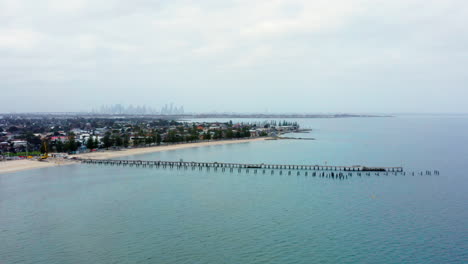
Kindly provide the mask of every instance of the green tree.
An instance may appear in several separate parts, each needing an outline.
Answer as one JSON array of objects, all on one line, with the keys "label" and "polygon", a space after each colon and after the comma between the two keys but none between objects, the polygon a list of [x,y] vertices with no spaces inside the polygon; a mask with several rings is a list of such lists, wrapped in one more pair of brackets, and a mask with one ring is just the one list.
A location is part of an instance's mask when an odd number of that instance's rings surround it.
[{"label": "green tree", "polygon": [[222,137],[223,135],[221,130],[215,130],[214,132],[213,139],[222,139]]},{"label": "green tree", "polygon": [[157,141],[157,133],[154,129],[151,134],[151,138],[150,136],[151,140],[151,143],[156,143]]},{"label": "green tree", "polygon": [[133,146],[138,146],[140,144],[140,140],[138,136],[134,135],[133,138]]},{"label": "green tree", "polygon": [[89,149],[94,149],[95,147],[95,142],[92,136],[91,136],[87,139],[86,143],[86,147]]},{"label": "green tree", "polygon": [[104,138],[103,136],[102,140],[104,147],[105,148],[107,149],[112,146],[113,142],[112,141],[110,132],[106,132]]},{"label": "green tree", "polygon": [[36,136],[31,132],[27,132],[27,133],[23,135],[23,138],[30,144],[37,146],[41,144],[41,140],[40,137]]},{"label": "green tree", "polygon": [[67,151],[76,151],[78,149],[78,145],[75,139],[75,135],[74,133],[70,133],[68,139],[65,144],[64,149]]},{"label": "green tree", "polygon": [[160,145],[162,140],[161,136],[158,132],[156,135],[156,141],[157,145]]},{"label": "green tree", "polygon": [[230,139],[234,137],[234,135],[233,130],[229,128],[229,129],[226,130],[226,138]]},{"label": "green tree", "polygon": [[97,135],[94,139],[94,146],[95,148],[99,148],[100,143]]},{"label": "green tree", "polygon": [[150,145],[151,144],[153,140],[151,136],[147,136],[149,137],[145,137],[145,144]]},{"label": "green tree", "polygon": [[14,133],[20,130],[15,126],[11,126],[11,127],[6,130],[11,133]]},{"label": "green tree", "polygon": [[113,137],[113,143],[114,145],[119,147],[123,145],[123,141],[120,135],[118,134],[114,134]]},{"label": "green tree", "polygon": [[248,127],[244,127],[243,129],[244,135],[244,137],[250,137],[251,135],[250,131]]},{"label": "green tree", "polygon": [[169,130],[166,141],[170,143],[173,143],[177,142],[177,138],[176,134],[177,135],[175,130],[171,130],[170,132]]},{"label": "green tree", "polygon": [[64,143],[60,140],[59,139],[56,143],[55,147],[57,152],[64,152]]},{"label": "green tree", "polygon": [[123,139],[123,145],[126,149],[129,145],[129,138],[128,134],[124,134]]},{"label": "green tree", "polygon": [[43,153],[48,152],[49,150],[49,140],[47,139],[43,139],[42,142],[40,149],[40,152]]},{"label": "green tree", "polygon": [[198,130],[194,127],[191,129],[190,129],[188,137],[190,141],[194,141],[198,140],[199,136],[198,137],[199,133]]}]

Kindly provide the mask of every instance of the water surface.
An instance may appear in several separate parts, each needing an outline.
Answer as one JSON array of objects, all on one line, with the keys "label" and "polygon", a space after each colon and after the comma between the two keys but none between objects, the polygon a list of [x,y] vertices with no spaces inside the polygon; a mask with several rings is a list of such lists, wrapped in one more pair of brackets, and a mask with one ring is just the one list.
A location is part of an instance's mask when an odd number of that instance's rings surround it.
[{"label": "water surface", "polygon": [[73,165],[0,175],[0,263],[466,263],[468,256],[468,183],[465,168],[468,157],[468,118],[463,116],[447,117],[425,116],[390,118],[302,119],[297,121],[315,130],[310,134],[296,136],[315,137],[316,141],[267,141],[203,147],[133,156],[128,159],[275,163],[392,166],[403,166],[408,170],[439,169],[441,176],[391,176],[353,177],[346,180],[335,180],[308,176],[210,172],[170,169],[103,167],[92,165]]}]

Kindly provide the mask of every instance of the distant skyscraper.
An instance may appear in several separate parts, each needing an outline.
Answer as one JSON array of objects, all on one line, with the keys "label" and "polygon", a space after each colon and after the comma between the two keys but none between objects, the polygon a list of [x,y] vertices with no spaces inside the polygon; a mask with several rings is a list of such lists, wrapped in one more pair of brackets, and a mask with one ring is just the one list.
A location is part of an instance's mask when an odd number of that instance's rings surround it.
[{"label": "distant skyscraper", "polygon": [[109,105],[102,105],[99,110],[93,109],[92,112],[95,113],[105,114],[118,115],[122,114],[129,115],[149,115],[153,114],[170,115],[180,115],[184,113],[184,106],[177,107],[172,102],[169,107],[166,103],[159,112],[153,108],[145,105],[140,105],[132,106],[134,105],[125,106],[121,104]]}]

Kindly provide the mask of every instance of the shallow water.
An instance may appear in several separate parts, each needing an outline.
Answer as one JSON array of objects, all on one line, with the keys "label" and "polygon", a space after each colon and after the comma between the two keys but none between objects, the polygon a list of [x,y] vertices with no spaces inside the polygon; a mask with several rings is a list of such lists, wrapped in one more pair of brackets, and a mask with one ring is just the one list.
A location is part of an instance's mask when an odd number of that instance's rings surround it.
[{"label": "shallow water", "polygon": [[440,176],[366,176],[337,180],[302,175],[237,173],[189,170],[109,167],[90,165],[73,165],[0,175],[0,263],[466,263],[468,256],[468,179],[464,170],[468,159],[468,116],[412,116],[391,118],[300,119],[301,125],[313,128],[313,132],[301,137],[315,137],[316,141],[267,141],[203,147],[135,156],[128,159],[274,163],[388,166],[404,166],[407,171],[433,169],[441,170]]}]

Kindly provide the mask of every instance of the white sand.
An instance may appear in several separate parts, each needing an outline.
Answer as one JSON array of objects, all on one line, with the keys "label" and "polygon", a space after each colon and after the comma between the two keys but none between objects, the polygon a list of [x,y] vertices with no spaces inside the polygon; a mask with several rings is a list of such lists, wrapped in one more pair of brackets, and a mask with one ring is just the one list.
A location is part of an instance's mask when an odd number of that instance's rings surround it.
[{"label": "white sand", "polygon": [[0,162],[0,174],[5,173],[9,173],[24,170],[41,168],[54,166],[58,165],[54,162],[42,162],[34,160],[14,160],[12,161],[4,161]]},{"label": "white sand", "polygon": [[[119,157],[135,155],[156,152],[189,148],[207,146],[230,144],[244,143],[258,141],[262,141],[268,138],[250,138],[252,139],[229,140],[225,140],[204,142],[180,144],[171,145],[157,146],[142,148],[128,149],[116,151],[103,151],[72,155],[70,157],[86,158],[93,159],[109,159]],[[48,158],[47,161],[25,160],[4,161],[0,162],[0,174],[5,173],[9,173],[17,171],[41,168],[62,165],[72,164],[75,162],[68,160]]]}]

